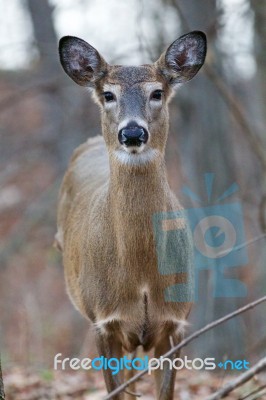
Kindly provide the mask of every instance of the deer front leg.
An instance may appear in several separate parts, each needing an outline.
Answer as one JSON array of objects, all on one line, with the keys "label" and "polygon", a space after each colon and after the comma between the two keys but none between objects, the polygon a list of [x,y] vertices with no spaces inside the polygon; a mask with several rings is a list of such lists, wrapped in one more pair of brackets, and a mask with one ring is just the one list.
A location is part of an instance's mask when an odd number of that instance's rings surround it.
[{"label": "deer front leg", "polygon": [[[163,368],[164,369],[158,369],[154,371],[155,376],[156,390],[157,400],[174,400],[174,388],[176,372],[175,368],[169,369],[169,363],[165,362]],[[178,335],[172,336],[173,340],[172,343],[169,336],[165,336],[155,348],[154,357],[158,359],[167,352],[171,349],[171,345],[173,343],[175,345],[179,343],[182,338]],[[166,357],[172,360],[179,357],[180,352],[178,352],[168,357]]]},{"label": "deer front leg", "polygon": [[[99,356],[103,356],[108,359],[115,358],[119,360],[122,356],[122,348],[121,344],[114,335],[110,335],[102,333],[98,330],[96,333],[96,343],[99,354]],[[119,371],[118,374],[113,375],[112,370],[108,368],[109,369],[103,369],[103,373],[106,386],[108,393],[109,393],[116,389],[123,381],[123,371]],[[124,400],[124,395],[123,393],[113,397],[113,400]]]},{"label": "deer front leg", "polygon": [[[129,385],[125,391],[125,399],[123,400],[135,400],[137,396],[133,395],[136,393],[136,386],[135,382],[130,385]],[[131,370],[125,369],[124,376],[124,378],[125,382],[129,380],[133,377],[134,377],[134,369],[132,368]],[[137,355],[137,350],[133,351],[135,352],[130,353],[130,357],[132,361]]]}]

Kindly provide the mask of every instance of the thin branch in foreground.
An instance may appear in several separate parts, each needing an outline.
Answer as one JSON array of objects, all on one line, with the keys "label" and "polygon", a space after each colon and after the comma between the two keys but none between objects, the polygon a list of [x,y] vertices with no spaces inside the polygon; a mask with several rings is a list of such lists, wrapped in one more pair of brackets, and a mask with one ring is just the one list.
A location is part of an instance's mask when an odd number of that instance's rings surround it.
[{"label": "thin branch in foreground", "polygon": [[243,396],[245,397],[240,397],[242,398],[238,400],[246,400],[252,396],[256,395],[261,394],[262,390],[264,393],[264,389],[266,389],[266,385],[262,385],[264,386],[261,386],[257,388],[248,394],[246,395]]},{"label": "thin branch in foreground", "polygon": [[2,373],[1,362],[1,358],[0,360],[0,400],[5,400],[4,386],[3,382]]},{"label": "thin branch in foreground", "polygon": [[[187,345],[192,341],[197,338],[204,333],[229,320],[253,308],[266,301],[266,296],[263,296],[255,301],[250,303],[239,309],[217,320],[206,325],[206,326],[195,332],[182,341],[162,356],[163,358],[168,357],[174,354],[179,350]],[[131,384],[138,380],[148,372],[148,369],[144,369],[144,370],[140,372],[121,385],[105,397],[104,400],[110,400],[116,395],[122,392]]]},{"label": "thin branch in foreground", "polygon": [[228,394],[238,387],[242,385],[251,379],[256,374],[260,372],[265,369],[266,369],[266,357],[264,357],[256,364],[250,369],[239,376],[235,379],[230,382],[220,389],[215,393],[208,397],[206,400],[218,400],[223,398]]},{"label": "thin branch in foreground", "polygon": [[265,193],[261,199],[261,201],[259,207],[259,214],[262,232],[266,232],[266,197]]}]

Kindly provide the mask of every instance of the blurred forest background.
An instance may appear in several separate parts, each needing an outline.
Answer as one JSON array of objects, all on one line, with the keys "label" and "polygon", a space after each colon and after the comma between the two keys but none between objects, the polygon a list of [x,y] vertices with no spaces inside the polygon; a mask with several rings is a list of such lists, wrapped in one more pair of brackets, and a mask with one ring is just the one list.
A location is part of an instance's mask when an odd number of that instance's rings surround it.
[{"label": "blurred forest background", "polygon": [[[204,181],[204,173],[215,173],[213,196],[217,198],[235,181],[240,189],[233,199],[242,202],[249,260],[249,265],[228,269],[228,276],[240,278],[248,286],[248,298],[214,298],[210,271],[201,271],[199,283],[199,298],[190,317],[192,331],[265,293],[266,285],[265,253],[266,161],[266,0],[144,0],[111,1],[97,0],[0,0],[0,219],[1,254],[0,259],[0,345],[3,366],[22,365],[40,369],[51,368],[55,353],[63,353],[64,357],[93,356],[95,351],[92,334],[87,323],[72,306],[65,292],[61,255],[51,247],[56,229],[56,210],[57,196],[63,173],[73,149],[88,138],[100,133],[100,114],[87,91],[77,86],[66,77],[60,65],[57,52],[58,40],[63,35],[81,36],[99,50],[110,63],[135,64],[155,61],[166,47],[179,36],[191,30],[203,30],[207,35],[209,44],[206,65],[194,80],[180,88],[170,107],[171,125],[166,157],[171,186],[182,199],[184,207],[193,207],[193,202],[182,195],[182,186],[187,185],[201,198],[203,205],[208,205]],[[197,340],[185,352],[191,356],[245,358],[252,362],[265,350],[266,340],[265,318],[266,310],[263,305],[257,309],[217,328]]]}]

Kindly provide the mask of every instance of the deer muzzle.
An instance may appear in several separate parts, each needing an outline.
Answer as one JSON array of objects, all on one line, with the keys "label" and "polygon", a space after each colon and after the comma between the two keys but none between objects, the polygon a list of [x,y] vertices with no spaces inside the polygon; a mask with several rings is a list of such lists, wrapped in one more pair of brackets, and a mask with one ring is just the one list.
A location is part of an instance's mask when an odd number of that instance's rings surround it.
[{"label": "deer muzzle", "polygon": [[131,127],[126,127],[120,130],[119,133],[118,138],[120,143],[128,147],[133,146],[135,146],[140,147],[141,145],[146,143],[148,139],[148,133],[146,129],[142,127],[136,126],[129,126]]}]

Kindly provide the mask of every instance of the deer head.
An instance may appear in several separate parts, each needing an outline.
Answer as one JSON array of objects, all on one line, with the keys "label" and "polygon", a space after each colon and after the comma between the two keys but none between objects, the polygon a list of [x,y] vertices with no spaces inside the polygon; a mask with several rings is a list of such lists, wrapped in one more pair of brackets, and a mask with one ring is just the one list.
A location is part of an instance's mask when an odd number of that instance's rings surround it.
[{"label": "deer head", "polygon": [[78,84],[92,89],[93,97],[101,109],[102,123],[102,131],[109,153],[121,162],[126,163],[145,163],[159,155],[163,155],[168,133],[168,104],[175,90],[179,85],[188,81],[194,77],[202,66],[206,55],[206,37],[204,33],[195,31],[182,36],[171,44],[168,48],[154,64],[134,66],[109,65],[94,47],[83,40],[75,37],[67,36],[60,39],[59,50],[61,63],[66,73]]}]

